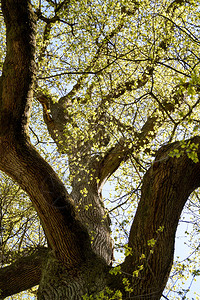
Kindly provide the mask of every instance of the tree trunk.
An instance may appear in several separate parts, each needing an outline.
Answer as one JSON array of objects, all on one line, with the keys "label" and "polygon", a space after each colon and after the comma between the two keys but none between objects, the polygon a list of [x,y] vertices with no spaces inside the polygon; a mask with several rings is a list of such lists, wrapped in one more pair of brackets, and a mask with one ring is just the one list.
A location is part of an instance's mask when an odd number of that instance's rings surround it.
[{"label": "tree trunk", "polygon": [[105,288],[107,284],[108,270],[108,266],[102,260],[95,256],[88,258],[87,262],[81,265],[76,269],[68,269],[50,254],[48,260],[47,264],[42,276],[38,293],[38,300],[56,300],[60,299],[71,300],[81,300],[84,295],[88,295],[92,296],[96,295]]}]

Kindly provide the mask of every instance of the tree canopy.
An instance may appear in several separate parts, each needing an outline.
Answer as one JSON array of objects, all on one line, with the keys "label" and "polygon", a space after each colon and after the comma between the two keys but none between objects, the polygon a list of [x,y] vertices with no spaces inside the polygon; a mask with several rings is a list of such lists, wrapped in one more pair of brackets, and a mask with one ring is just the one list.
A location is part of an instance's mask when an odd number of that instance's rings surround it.
[{"label": "tree canopy", "polygon": [[[189,290],[175,282],[179,276],[184,282],[190,274],[193,281],[200,273],[198,248],[199,217],[200,155],[200,120],[199,116],[200,98],[200,58],[199,54],[200,18],[199,1],[189,0],[104,0],[1,0],[0,23],[0,168],[1,172],[0,195],[0,280],[1,300],[14,294],[13,299],[22,299],[20,292],[26,291],[27,298],[32,295],[39,300],[52,299],[186,299]],[[192,227],[188,234],[191,253],[184,262],[173,261],[176,230],[184,212],[190,213],[191,219],[186,218]],[[123,258],[118,262],[118,253],[123,253]],[[35,286],[40,286],[37,293]]]}]

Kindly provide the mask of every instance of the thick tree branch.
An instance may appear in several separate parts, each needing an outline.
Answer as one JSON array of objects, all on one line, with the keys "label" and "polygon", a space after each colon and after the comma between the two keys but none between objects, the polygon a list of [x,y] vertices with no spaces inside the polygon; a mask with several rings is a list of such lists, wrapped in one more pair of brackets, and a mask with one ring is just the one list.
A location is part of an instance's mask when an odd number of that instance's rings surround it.
[{"label": "thick tree branch", "polygon": [[35,41],[34,37],[35,33],[35,21],[33,13],[31,11],[31,6],[29,1],[23,1],[19,4],[13,4],[13,1],[2,1],[2,9],[6,25],[7,43],[7,52],[5,62],[3,66],[2,81],[2,97],[1,116],[0,129],[1,135],[11,129],[14,124],[16,131],[21,133],[23,129],[23,134],[27,134],[28,126],[28,120],[30,115],[30,111],[32,94],[32,89],[35,66],[34,61]]},{"label": "thick tree branch", "polygon": [[31,145],[27,137],[29,115],[32,100],[33,80],[33,75],[35,70],[34,59],[35,37],[35,21],[30,2],[27,0],[23,0],[19,2],[12,0],[2,0],[2,9],[5,20],[7,32],[7,53],[3,68],[2,97],[0,127],[0,169],[5,172],[17,182],[29,195],[42,222],[47,239],[56,256],[67,264],[78,265],[84,258],[84,248],[89,246],[89,238],[85,230],[75,218],[75,214],[73,202],[59,178],[53,170]]},{"label": "thick tree branch", "polygon": [[[138,299],[143,295],[143,299],[160,299],[162,292],[165,287],[173,261],[175,235],[181,213],[184,206],[191,192],[200,186],[200,162],[194,163],[188,156],[189,147],[185,152],[178,141],[174,143],[160,148],[157,154],[155,161],[144,177],[143,185],[141,189],[141,199],[131,228],[128,245],[132,248],[132,255],[127,256],[122,267],[126,273],[131,274],[140,269],[138,276],[132,277],[132,281],[134,288],[134,297],[138,295]],[[174,149],[179,149],[181,152],[181,157],[177,158],[170,156]],[[200,144],[200,137],[198,136],[191,139],[189,143]],[[198,156],[200,159],[200,146],[198,149]]]},{"label": "thick tree branch", "polygon": [[42,267],[46,260],[48,252],[48,248],[38,248],[32,255],[18,259],[16,262],[9,266],[0,269],[0,288],[1,292],[0,295],[0,299],[3,299],[14,294],[24,291],[34,286],[39,284],[41,277]]}]

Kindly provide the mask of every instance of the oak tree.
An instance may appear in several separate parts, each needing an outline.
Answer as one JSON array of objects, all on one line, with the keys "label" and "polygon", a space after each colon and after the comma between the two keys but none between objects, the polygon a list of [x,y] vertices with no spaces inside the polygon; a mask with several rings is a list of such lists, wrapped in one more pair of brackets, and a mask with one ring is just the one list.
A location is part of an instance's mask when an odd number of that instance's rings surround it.
[{"label": "oak tree", "polygon": [[[182,211],[187,200],[200,185],[199,110],[200,79],[199,74],[199,1],[176,0],[172,1],[132,0],[107,1],[87,0],[1,0],[1,32],[0,123],[0,168],[15,184],[2,174],[1,206],[2,234],[1,245],[4,253],[1,259],[3,266],[0,270],[1,299],[39,285],[36,299],[160,299],[166,286],[173,262],[175,235]],[[111,235],[112,228],[117,248],[121,229],[130,224],[124,260],[117,266],[112,266],[114,244]],[[110,180],[112,188],[116,184],[114,204],[102,195],[104,184]],[[24,249],[27,231],[35,230],[35,225],[38,244]],[[22,232],[21,238],[16,241],[17,235],[8,243],[12,231],[18,223],[18,231]],[[14,217],[6,225],[5,218],[20,210],[20,218]],[[198,192],[193,197],[198,201]],[[31,217],[34,221],[29,229]]]}]

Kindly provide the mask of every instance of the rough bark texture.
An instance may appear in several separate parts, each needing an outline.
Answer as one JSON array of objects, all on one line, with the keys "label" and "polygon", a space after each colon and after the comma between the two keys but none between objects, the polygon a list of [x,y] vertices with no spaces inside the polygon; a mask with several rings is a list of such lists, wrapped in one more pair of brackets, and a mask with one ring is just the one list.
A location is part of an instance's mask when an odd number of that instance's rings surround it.
[{"label": "rough bark texture", "polygon": [[73,269],[66,269],[55,257],[50,255],[48,262],[43,273],[38,294],[38,300],[58,299],[62,299],[81,300],[84,295],[95,295],[99,292],[104,289],[107,284],[108,271],[109,269],[107,265],[103,261],[97,257],[93,256],[83,264],[79,266],[77,273],[75,275]]},{"label": "rough bark texture", "polygon": [[[133,250],[133,255],[127,257],[123,265],[123,270],[130,273],[130,269],[137,270],[140,265],[144,266],[143,270],[139,272],[139,278],[132,278],[134,285],[134,296],[140,299],[140,294],[145,299],[160,299],[162,292],[165,287],[171,268],[173,260],[175,236],[176,231],[182,210],[191,192],[195,190],[200,185],[200,163],[194,163],[185,153],[179,158],[172,158],[168,154],[175,149],[182,150],[178,141],[174,143],[160,148],[153,164],[144,177],[141,198],[131,229],[129,239],[129,245]],[[196,144],[200,144],[200,138],[196,137],[190,140]],[[147,242],[154,239],[156,244],[151,246]],[[145,257],[141,259],[143,253]],[[162,226],[163,230],[159,230]]]},{"label": "rough bark texture", "polygon": [[26,257],[21,258],[11,265],[3,268],[0,271],[0,287],[2,291],[0,295],[0,299],[4,299],[4,298],[20,292],[28,289],[36,285],[40,282],[42,270],[42,266],[45,265],[46,260],[48,252],[48,250],[44,248],[36,250],[33,254]]},{"label": "rough bark texture", "polygon": [[[35,35],[34,29],[35,23],[34,17],[29,1],[20,1],[19,3],[14,1],[2,1],[2,9],[4,13],[7,31],[7,52],[2,75],[2,95],[1,112],[0,129],[1,135],[0,142],[1,146],[0,151],[0,168],[10,176],[29,194],[40,217],[49,243],[55,254],[67,263],[78,264],[84,257],[82,250],[85,246],[89,248],[89,239],[85,230],[75,218],[73,203],[64,186],[53,170],[37,152],[31,145],[27,136],[27,130],[29,114],[32,98],[34,67],[34,57]],[[69,253],[66,252],[68,247]]]}]

